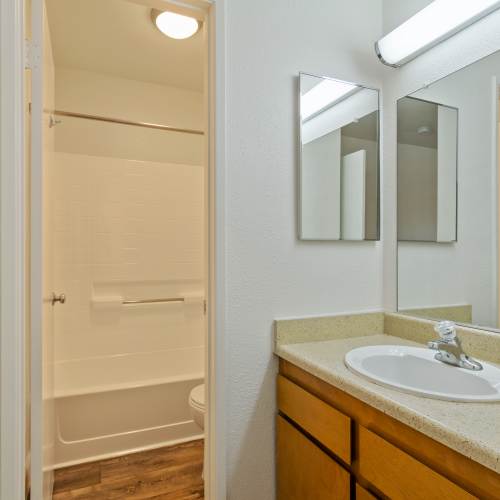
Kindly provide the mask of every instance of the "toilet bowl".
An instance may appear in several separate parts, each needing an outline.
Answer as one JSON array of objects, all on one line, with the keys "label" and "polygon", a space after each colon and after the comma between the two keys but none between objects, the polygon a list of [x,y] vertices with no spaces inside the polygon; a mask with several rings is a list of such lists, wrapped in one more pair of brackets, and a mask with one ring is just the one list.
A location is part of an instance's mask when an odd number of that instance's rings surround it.
[{"label": "toilet bowl", "polygon": [[195,423],[203,430],[204,428],[205,404],[205,390],[204,383],[193,388],[190,393],[189,398],[189,404],[191,415]]}]

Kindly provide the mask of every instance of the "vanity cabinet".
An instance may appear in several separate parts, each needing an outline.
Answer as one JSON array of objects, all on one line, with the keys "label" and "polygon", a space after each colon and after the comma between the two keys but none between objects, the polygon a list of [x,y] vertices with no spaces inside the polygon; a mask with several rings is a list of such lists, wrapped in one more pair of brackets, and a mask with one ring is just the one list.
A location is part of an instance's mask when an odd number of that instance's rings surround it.
[{"label": "vanity cabinet", "polygon": [[278,474],[281,479],[279,498],[290,500],[303,500],[307,499],[326,500],[333,498],[344,500],[350,500],[350,474],[333,459],[286,420],[278,415],[277,425],[278,431],[277,451],[278,463]]},{"label": "vanity cabinet", "polygon": [[288,362],[280,359],[280,372],[278,376],[277,461],[278,500],[340,500],[349,499],[368,500],[376,498],[438,500],[446,499],[463,500],[478,498],[485,499],[500,499],[500,475],[424,435],[335,387],[330,385]]},{"label": "vanity cabinet", "polygon": [[376,500],[376,497],[373,495],[367,490],[357,483],[356,482],[355,491],[355,498],[358,500]]}]

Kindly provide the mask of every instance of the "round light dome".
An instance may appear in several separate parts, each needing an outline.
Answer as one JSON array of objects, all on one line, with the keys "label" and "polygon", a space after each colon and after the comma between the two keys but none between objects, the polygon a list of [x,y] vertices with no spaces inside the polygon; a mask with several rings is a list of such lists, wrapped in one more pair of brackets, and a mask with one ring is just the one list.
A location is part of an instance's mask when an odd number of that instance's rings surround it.
[{"label": "round light dome", "polygon": [[417,133],[420,135],[429,135],[432,133],[432,129],[430,126],[426,125],[422,125],[417,128]]},{"label": "round light dome", "polygon": [[176,39],[185,39],[194,35],[199,29],[199,22],[194,18],[167,11],[163,12],[153,12],[154,21],[158,29],[167,36]]}]

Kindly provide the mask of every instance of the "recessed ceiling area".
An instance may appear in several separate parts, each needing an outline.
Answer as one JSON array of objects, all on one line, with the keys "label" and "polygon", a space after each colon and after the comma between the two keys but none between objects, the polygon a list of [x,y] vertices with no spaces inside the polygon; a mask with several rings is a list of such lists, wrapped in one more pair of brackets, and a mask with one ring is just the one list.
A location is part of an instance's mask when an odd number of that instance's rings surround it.
[{"label": "recessed ceiling area", "polygon": [[172,86],[192,90],[201,91],[203,87],[204,60],[203,37],[200,31],[189,39],[177,40],[166,37],[155,26],[151,18],[151,8],[124,0],[46,0],[47,11],[56,67],[97,72],[117,77]]},{"label": "recessed ceiling area", "polygon": [[378,110],[360,118],[355,122],[350,123],[342,128],[342,134],[345,136],[372,141],[376,141],[378,137],[378,121],[379,117]]},{"label": "recessed ceiling area", "polygon": [[[408,97],[398,100],[398,143],[418,146],[432,148],[437,148],[437,113],[438,105],[434,103]],[[422,127],[427,127],[429,132],[423,133]]]}]

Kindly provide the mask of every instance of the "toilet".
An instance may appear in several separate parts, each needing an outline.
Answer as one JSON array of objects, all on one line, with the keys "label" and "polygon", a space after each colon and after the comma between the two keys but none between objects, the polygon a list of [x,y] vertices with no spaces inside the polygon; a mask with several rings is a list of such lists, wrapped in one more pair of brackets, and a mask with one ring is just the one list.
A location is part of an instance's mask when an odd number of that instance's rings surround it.
[{"label": "toilet", "polygon": [[189,398],[189,403],[191,415],[195,423],[203,430],[204,428],[205,404],[205,388],[204,383],[193,388],[190,393]]}]

